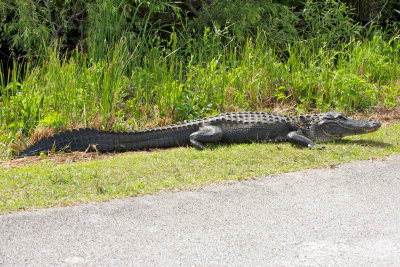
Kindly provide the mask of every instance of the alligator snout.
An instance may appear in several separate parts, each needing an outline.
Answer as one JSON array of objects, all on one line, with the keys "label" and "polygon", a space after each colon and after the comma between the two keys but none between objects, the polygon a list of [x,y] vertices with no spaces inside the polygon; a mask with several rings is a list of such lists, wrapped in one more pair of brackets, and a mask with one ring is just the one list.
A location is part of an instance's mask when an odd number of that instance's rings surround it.
[{"label": "alligator snout", "polygon": [[373,120],[375,121],[370,121],[371,127],[375,129],[377,129],[381,127],[381,123],[379,121]]},{"label": "alligator snout", "polygon": [[379,121],[373,120],[375,121],[360,121],[362,122],[361,125],[355,127],[354,129],[358,129],[364,131],[366,133],[370,133],[376,131],[381,127],[381,123]]}]

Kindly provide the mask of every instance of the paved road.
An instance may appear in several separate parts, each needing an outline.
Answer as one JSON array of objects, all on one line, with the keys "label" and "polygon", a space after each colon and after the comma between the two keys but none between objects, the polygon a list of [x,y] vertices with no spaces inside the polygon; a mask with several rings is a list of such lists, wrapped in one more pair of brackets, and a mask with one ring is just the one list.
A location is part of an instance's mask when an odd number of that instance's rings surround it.
[{"label": "paved road", "polygon": [[166,193],[158,196],[148,196],[112,201],[95,205],[82,205],[69,208],[55,208],[32,212],[25,212],[0,216],[0,266],[112,266],[245,265],[275,265],[279,266],[308,265],[343,265],[348,266],[373,265],[377,266],[400,265],[400,155],[384,161],[371,161],[346,164],[333,169],[309,170],[274,176],[222,186],[216,186],[193,192]]}]

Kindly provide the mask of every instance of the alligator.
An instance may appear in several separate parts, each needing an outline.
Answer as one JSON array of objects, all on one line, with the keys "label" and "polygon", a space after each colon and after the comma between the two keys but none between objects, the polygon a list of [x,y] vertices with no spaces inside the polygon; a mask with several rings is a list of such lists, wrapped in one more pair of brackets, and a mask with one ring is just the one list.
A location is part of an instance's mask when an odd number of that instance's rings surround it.
[{"label": "alligator", "polygon": [[314,142],[326,142],[338,140],[345,136],[370,133],[379,129],[381,125],[378,121],[353,120],[346,117],[341,113],[307,114],[293,117],[264,112],[232,112],[207,117],[152,129],[129,132],[120,132],[102,131],[91,129],[81,129],[62,132],[37,142],[21,152],[18,156],[32,156],[53,151],[90,151],[109,152],[143,150],[154,148],[164,148],[191,145],[200,149],[206,149],[205,143],[212,143],[216,142],[225,143],[268,142],[281,142],[288,141],[312,149],[316,148]]}]

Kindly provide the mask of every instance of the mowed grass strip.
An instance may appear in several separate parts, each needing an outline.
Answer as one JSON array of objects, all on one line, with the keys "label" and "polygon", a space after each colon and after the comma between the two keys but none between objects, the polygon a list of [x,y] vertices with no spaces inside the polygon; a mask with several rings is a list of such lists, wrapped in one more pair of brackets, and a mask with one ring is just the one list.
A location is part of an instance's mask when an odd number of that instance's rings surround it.
[{"label": "mowed grass strip", "polygon": [[371,134],[349,137],[342,141],[333,143],[328,143],[325,150],[310,150],[287,143],[279,143],[224,145],[219,146],[212,150],[200,151],[194,148],[179,148],[168,150],[161,150],[149,153],[137,152],[131,152],[104,159],[59,165],[49,160],[45,162],[19,167],[0,167],[0,213],[4,213],[22,210],[28,210],[63,205],[69,205],[86,202],[104,201],[114,198],[120,198],[173,190],[188,190],[215,183],[219,183],[227,181],[235,181],[279,173],[324,166],[356,160],[382,158],[399,152],[400,146],[400,123],[383,127],[377,132]]}]

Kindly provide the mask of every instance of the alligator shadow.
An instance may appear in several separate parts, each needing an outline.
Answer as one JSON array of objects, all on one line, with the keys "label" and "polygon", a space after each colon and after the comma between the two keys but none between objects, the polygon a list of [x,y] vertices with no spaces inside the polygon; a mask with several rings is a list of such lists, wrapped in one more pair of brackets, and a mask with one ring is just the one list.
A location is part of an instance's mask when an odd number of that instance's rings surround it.
[{"label": "alligator shadow", "polygon": [[[334,141],[333,142],[337,144],[343,144],[352,145],[350,144],[368,147],[373,147],[386,148],[393,147],[393,145],[391,144],[379,141],[369,140],[352,140],[343,139]],[[215,143],[213,144],[207,144],[207,148],[213,150],[218,148],[219,147],[229,147],[234,146],[239,144],[231,143]],[[249,141],[251,142],[244,142],[241,144],[264,143],[272,143],[270,142],[253,142]],[[304,148],[304,146],[295,143],[291,143],[294,147]],[[332,142],[323,142],[317,144],[324,144],[323,148],[326,145],[332,144]],[[280,144],[280,142],[276,142],[275,144]]]},{"label": "alligator shadow", "polygon": [[335,143],[340,144],[354,144],[362,146],[375,147],[385,148],[389,147],[393,147],[393,145],[391,144],[379,141],[369,140],[348,140],[345,139],[341,140],[335,141]]}]

